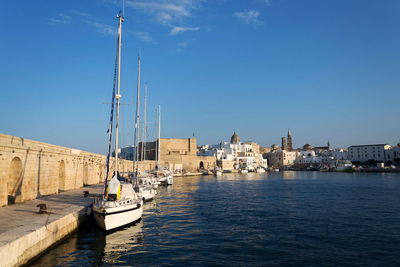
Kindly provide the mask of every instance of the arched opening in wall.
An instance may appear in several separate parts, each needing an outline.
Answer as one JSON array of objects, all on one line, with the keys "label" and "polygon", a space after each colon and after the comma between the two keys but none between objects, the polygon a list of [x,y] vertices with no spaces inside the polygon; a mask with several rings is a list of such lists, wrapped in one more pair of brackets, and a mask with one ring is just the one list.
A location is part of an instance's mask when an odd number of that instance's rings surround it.
[{"label": "arched opening in wall", "polygon": [[8,205],[13,204],[15,203],[18,197],[21,197],[22,176],[23,172],[22,163],[21,159],[19,157],[15,157],[11,162],[8,174],[7,186],[8,200]]},{"label": "arched opening in wall", "polygon": [[59,177],[58,181],[59,185],[58,189],[59,193],[61,191],[65,191],[65,175],[65,164],[64,160],[61,160],[59,167]]},{"label": "arched opening in wall", "polygon": [[204,162],[202,161],[200,161],[200,166],[199,164],[200,169],[204,169]]},{"label": "arched opening in wall", "polygon": [[88,177],[88,164],[86,163],[84,163],[83,170],[83,183],[84,185],[88,185],[89,184]]}]

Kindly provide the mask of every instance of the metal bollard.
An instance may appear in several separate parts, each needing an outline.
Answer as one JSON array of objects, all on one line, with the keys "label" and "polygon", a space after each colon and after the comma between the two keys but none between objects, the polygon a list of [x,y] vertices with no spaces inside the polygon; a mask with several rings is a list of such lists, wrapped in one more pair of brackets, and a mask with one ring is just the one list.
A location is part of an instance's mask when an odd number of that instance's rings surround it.
[{"label": "metal bollard", "polygon": [[39,207],[39,212],[37,213],[42,214],[46,214],[47,212],[47,208],[46,204],[42,203],[40,204],[38,204],[37,207]]}]

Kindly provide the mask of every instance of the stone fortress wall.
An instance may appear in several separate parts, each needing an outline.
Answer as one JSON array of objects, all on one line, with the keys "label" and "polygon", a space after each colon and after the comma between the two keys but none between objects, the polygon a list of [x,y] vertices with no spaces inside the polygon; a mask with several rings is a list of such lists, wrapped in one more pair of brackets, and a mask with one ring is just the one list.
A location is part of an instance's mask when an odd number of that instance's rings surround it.
[{"label": "stone fortress wall", "polygon": [[190,172],[196,172],[201,169],[213,169],[216,165],[216,157],[197,156],[197,139],[195,138],[178,139],[174,138],[162,138],[161,141],[160,152],[160,156],[161,164],[167,167],[171,170],[179,170],[179,169]]},{"label": "stone fortress wall", "polygon": [[[106,157],[102,155],[64,147],[49,144],[8,135],[0,134],[0,206],[2,206],[34,199],[45,195],[56,194],[61,191],[65,191],[103,182],[105,177],[105,165]],[[132,161],[120,160],[120,172],[132,171],[133,166]],[[152,161],[139,162],[141,169],[147,169],[154,168],[156,162]],[[111,171],[115,160],[111,158]]]}]

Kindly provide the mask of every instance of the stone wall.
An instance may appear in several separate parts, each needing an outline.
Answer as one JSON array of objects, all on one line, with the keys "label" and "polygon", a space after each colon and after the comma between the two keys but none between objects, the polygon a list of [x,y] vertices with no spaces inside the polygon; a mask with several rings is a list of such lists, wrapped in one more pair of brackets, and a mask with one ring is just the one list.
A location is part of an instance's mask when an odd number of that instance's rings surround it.
[{"label": "stone wall", "polygon": [[190,155],[195,156],[197,151],[197,142],[196,138],[179,139],[169,138],[162,138],[161,141],[161,147],[160,145],[161,154],[160,152],[161,157],[165,155]]},{"label": "stone wall", "polygon": [[216,157],[214,156],[197,156],[197,160],[198,164],[197,165],[199,169],[203,168],[204,169],[213,169],[217,166]]},{"label": "stone wall", "polygon": [[189,172],[197,172],[201,166],[200,162],[203,162],[202,166],[207,169],[208,168],[214,168],[216,164],[216,157],[205,157],[196,155],[197,151],[197,142],[196,138],[179,139],[169,138],[161,138],[160,155],[160,160],[162,165],[167,167],[171,170],[183,170]]},{"label": "stone wall", "polygon": [[[105,175],[105,156],[74,149],[58,146],[8,135],[0,134],[0,206],[31,200],[44,195],[55,194],[62,191],[79,188],[85,185],[91,185],[104,181]],[[133,167],[132,161],[120,160],[120,171],[131,171]],[[156,164],[150,161],[145,161],[140,163],[141,168],[148,168]],[[111,166],[111,171],[114,163],[112,159]]]}]

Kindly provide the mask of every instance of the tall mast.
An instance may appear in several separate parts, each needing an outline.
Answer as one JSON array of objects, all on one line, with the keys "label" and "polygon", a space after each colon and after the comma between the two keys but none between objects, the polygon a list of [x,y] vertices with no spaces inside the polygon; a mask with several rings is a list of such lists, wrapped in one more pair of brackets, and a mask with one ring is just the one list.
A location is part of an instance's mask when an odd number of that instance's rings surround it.
[{"label": "tall mast", "polygon": [[139,151],[138,147],[139,139],[139,133],[140,113],[140,54],[138,57],[138,70],[137,89],[136,109],[135,128],[134,140],[135,152],[135,164],[137,163],[138,159],[138,155]]},{"label": "tall mast", "polygon": [[160,135],[160,131],[161,121],[160,123],[161,115],[161,107],[159,104],[158,109],[158,128],[157,126],[158,134],[158,139],[157,156],[157,164],[159,168],[160,162],[160,144],[161,146],[160,141],[161,143]]},{"label": "tall mast", "polygon": [[146,149],[146,143],[147,125],[147,84],[145,84],[144,101],[144,107],[143,122],[143,126],[142,141],[141,161],[146,160],[146,156],[145,158]]},{"label": "tall mast", "polygon": [[119,145],[118,143],[118,139],[119,131],[118,133],[119,122],[120,100],[121,96],[120,91],[120,87],[121,65],[121,56],[122,34],[122,24],[124,20],[123,16],[119,13],[117,16],[119,20],[118,33],[118,53],[117,60],[118,64],[117,81],[117,92],[115,96],[116,102],[116,118],[115,139],[115,173],[117,176],[118,168],[118,156],[119,152],[118,149]]},{"label": "tall mast", "polygon": [[155,147],[154,152],[155,150],[155,155],[156,165],[158,169],[158,107],[156,107],[155,112],[155,131],[154,135],[155,141]]}]

